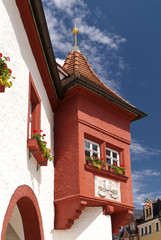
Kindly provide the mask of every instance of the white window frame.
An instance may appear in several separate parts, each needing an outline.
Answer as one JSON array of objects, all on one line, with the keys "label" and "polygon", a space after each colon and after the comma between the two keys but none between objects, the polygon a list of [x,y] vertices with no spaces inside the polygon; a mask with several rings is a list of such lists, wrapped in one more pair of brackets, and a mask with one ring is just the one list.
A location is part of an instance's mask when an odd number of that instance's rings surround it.
[{"label": "white window frame", "polygon": [[148,228],[149,227],[145,226],[144,233],[144,235],[148,235]]},{"label": "white window frame", "polygon": [[[91,141],[87,139],[84,139],[84,149],[90,152],[90,157],[91,157],[95,154],[97,154],[100,159],[100,145],[98,143]],[[97,147],[97,151],[93,150],[92,148],[92,144],[96,145]],[[85,147],[85,142],[88,142],[90,144],[90,148]]]},{"label": "white window frame", "polygon": [[[120,166],[119,153],[119,152],[110,148],[106,147],[106,150],[110,151],[110,155],[109,157],[106,153],[106,161],[107,165],[113,164],[115,162],[117,162],[117,166]],[[117,158],[114,158],[112,154],[114,153],[117,154]],[[109,163],[111,164],[107,163],[107,158],[111,160],[111,163]]]}]

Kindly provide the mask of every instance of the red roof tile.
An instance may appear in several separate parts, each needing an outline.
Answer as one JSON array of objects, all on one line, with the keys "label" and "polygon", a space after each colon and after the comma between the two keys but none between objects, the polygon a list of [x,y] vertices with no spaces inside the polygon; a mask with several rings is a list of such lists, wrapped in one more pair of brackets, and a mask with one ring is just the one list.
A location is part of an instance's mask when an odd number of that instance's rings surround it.
[{"label": "red roof tile", "polygon": [[65,85],[71,81],[75,77],[80,77],[104,90],[112,95],[129,104],[129,103],[113,91],[107,86],[102,82],[93,70],[91,66],[88,62],[87,60],[81,52],[77,50],[73,51],[70,51],[64,63],[63,68],[65,70],[70,74],[70,77],[68,77],[61,82]]}]

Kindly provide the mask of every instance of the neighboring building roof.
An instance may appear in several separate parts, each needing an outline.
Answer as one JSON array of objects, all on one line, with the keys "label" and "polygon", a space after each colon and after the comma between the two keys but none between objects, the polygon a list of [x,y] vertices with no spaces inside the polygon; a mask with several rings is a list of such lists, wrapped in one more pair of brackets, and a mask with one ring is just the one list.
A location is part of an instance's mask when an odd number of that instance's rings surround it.
[{"label": "neighboring building roof", "polygon": [[112,235],[112,240],[116,240],[120,239],[120,237],[122,233],[122,231],[121,231],[117,234]]},{"label": "neighboring building roof", "polygon": [[134,215],[135,220],[140,219],[143,215],[143,210],[139,209],[135,209],[133,212],[133,217]]},{"label": "neighboring building roof", "polygon": [[150,200],[151,203],[157,203],[158,201],[159,200],[161,201],[161,199],[151,199],[149,198],[146,200]]}]

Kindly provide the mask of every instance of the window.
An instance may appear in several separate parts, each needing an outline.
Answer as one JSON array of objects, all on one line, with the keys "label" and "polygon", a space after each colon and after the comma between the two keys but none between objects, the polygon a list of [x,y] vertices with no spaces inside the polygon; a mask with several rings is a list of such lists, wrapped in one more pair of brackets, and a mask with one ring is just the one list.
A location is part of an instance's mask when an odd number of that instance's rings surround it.
[{"label": "window", "polygon": [[147,225],[145,228],[145,235],[147,235]]},{"label": "window", "polygon": [[132,231],[135,230],[135,223],[134,222],[130,224],[130,228]]},{"label": "window", "polygon": [[119,166],[119,152],[113,150],[109,148],[106,148],[106,162],[108,165],[112,164],[116,163],[115,164]]},{"label": "window", "polygon": [[160,231],[159,230],[159,226],[158,222],[156,222],[155,227],[156,232]]},{"label": "window", "polygon": [[152,228],[150,224],[149,226],[149,234],[153,233],[152,232]]},{"label": "window", "polygon": [[85,139],[84,143],[85,145],[85,156],[91,157],[92,156],[96,157],[100,157],[100,148],[99,144],[96,143],[89,140]]},{"label": "window", "polygon": [[143,236],[144,235],[143,228],[141,228],[141,236]]},{"label": "window", "polygon": [[151,215],[152,214],[151,207],[149,209],[149,215]]},{"label": "window", "polygon": [[146,210],[146,218],[149,214],[148,213],[148,207]]},{"label": "window", "polygon": [[30,74],[29,79],[29,105],[28,122],[28,138],[31,138],[33,133],[33,130],[36,129],[37,129],[38,133],[40,132],[40,115],[41,105],[41,101],[35,86],[31,76]]}]

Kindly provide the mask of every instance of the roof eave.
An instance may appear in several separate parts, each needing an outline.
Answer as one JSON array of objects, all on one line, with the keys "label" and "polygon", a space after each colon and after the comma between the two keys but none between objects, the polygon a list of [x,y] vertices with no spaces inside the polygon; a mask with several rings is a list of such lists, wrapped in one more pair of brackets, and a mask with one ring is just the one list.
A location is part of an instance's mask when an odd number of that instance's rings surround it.
[{"label": "roof eave", "polygon": [[80,85],[91,91],[108,100],[113,103],[130,112],[135,115],[136,115],[136,118],[131,121],[132,122],[143,118],[147,116],[147,114],[139,110],[126,102],[125,102],[118,98],[114,96],[102,89],[101,90],[98,86],[91,84],[93,83],[88,82],[83,79],[79,77],[74,78],[72,81],[67,84],[63,86],[64,91],[66,91],[71,88],[75,87],[76,85]]},{"label": "roof eave", "polygon": [[[35,25],[38,33],[41,44],[48,66],[51,76],[51,80],[56,90],[57,95],[59,99],[63,98],[64,95],[62,86],[60,80],[58,72],[54,54],[51,42],[47,25],[42,5],[41,0],[36,0],[38,1],[32,0],[28,0],[32,13],[33,17],[35,21]],[[54,82],[53,80],[54,78]]]}]

